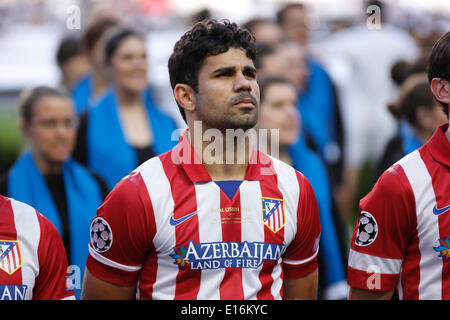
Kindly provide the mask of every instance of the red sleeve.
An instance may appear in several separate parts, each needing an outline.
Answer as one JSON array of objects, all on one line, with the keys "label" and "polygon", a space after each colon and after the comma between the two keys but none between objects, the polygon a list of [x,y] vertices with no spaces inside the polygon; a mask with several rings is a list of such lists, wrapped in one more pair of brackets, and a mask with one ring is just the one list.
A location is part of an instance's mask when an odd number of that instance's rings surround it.
[{"label": "red sleeve", "polygon": [[87,262],[87,267],[94,276],[105,281],[119,285],[131,286],[137,283],[139,273],[144,263],[148,253],[152,248],[152,240],[156,230],[151,202],[144,182],[139,173],[134,173],[122,180],[106,198],[104,204],[97,210],[97,217],[92,220],[91,227],[91,240],[89,246],[89,254]]},{"label": "red sleeve", "polygon": [[397,284],[408,242],[416,228],[415,203],[413,192],[406,176],[400,165],[396,165],[384,173],[379,179],[370,193],[360,201],[360,213],[352,237],[348,269],[348,282],[350,286],[368,290],[378,290],[382,291],[393,290]]},{"label": "red sleeve", "polygon": [[297,213],[297,230],[295,238],[288,247],[283,257],[283,268],[286,279],[296,279],[308,275],[317,269],[317,258],[321,228],[320,223],[320,218],[316,199],[311,185],[307,179],[300,173],[296,171],[300,189]]},{"label": "red sleeve", "polygon": [[57,230],[51,222],[39,213],[37,213],[41,234],[38,249],[39,269],[39,273],[36,278],[33,293],[33,300],[50,300],[71,299],[75,299],[73,289],[67,289],[66,284],[67,270],[68,266],[67,257],[62,240]]}]

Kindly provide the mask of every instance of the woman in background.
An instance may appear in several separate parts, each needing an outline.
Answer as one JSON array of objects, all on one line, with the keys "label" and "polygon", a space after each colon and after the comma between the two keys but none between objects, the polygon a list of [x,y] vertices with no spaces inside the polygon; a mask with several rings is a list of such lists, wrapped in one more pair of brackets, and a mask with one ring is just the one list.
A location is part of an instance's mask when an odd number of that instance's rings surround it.
[{"label": "woman in background", "polygon": [[[17,160],[8,173],[0,179],[0,194],[23,202],[35,208],[53,223],[62,238],[67,253],[69,265],[76,265],[80,268],[81,280],[84,271],[84,267],[88,254],[88,245],[90,241],[89,226],[92,218],[95,217],[97,208],[101,205],[107,193],[107,188],[104,181],[71,158],[75,143],[77,120],[71,99],[59,91],[49,87],[41,86],[24,93],[19,107],[20,111],[21,129],[30,146]],[[75,291],[76,296],[80,297],[80,286]]]},{"label": "woman in background", "polygon": [[155,106],[151,90],[148,84],[148,63],[146,53],[146,45],[143,36],[134,30],[127,28],[120,27],[112,30],[105,39],[104,46],[104,52],[105,62],[112,81],[112,85],[101,99],[81,117],[81,121],[75,154],[76,158],[102,177],[107,183],[110,191],[120,179],[127,175],[143,162],[152,157],[170,150],[178,142],[171,139],[173,133],[177,128],[173,120]]},{"label": "woman in background", "polygon": [[[260,113],[257,128],[270,130],[277,129],[279,133],[279,154],[274,156],[287,163],[303,174],[311,183],[318,205],[322,229],[320,241],[319,260],[319,298],[334,300],[346,298],[348,287],[346,283],[345,264],[346,258],[345,253],[347,249],[343,243],[344,239],[339,238],[343,233],[338,222],[339,214],[333,214],[333,203],[329,178],[327,171],[320,157],[307,146],[305,139],[301,134],[300,115],[297,106],[297,94],[294,84],[285,77],[273,75],[258,80],[260,88]],[[272,146],[268,145],[267,152],[272,152]],[[272,136],[267,143],[272,142]]]},{"label": "woman in background", "polygon": [[103,94],[109,85],[109,80],[105,70],[103,46],[101,40],[102,36],[110,29],[117,25],[119,22],[118,18],[114,17],[106,16],[94,20],[89,26],[83,37],[82,42],[83,49],[86,53],[91,66],[92,70],[81,78],[74,86],[72,89],[72,98],[74,102],[76,113],[81,114],[89,107],[93,105],[98,98]]},{"label": "woman in background", "polygon": [[388,107],[391,112],[399,121],[399,128],[396,135],[390,140],[386,147],[382,157],[377,165],[376,179],[388,168],[403,157],[420,147],[430,138],[438,126],[448,121],[439,104],[434,98],[429,86],[427,78],[425,74],[419,73],[408,77],[402,85],[398,101],[391,104]]}]

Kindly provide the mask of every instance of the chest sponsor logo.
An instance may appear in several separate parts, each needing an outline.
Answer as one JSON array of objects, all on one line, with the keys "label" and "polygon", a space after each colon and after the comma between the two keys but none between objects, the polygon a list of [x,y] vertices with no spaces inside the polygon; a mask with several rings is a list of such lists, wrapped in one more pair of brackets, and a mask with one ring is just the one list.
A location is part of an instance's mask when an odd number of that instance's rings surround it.
[{"label": "chest sponsor logo", "polygon": [[262,213],[262,219],[264,223],[272,232],[276,233],[282,229],[285,225],[285,221],[284,200],[282,199],[277,199],[271,198],[261,197]]},{"label": "chest sponsor logo", "polygon": [[10,275],[19,269],[22,265],[22,255],[19,242],[18,241],[4,240],[0,240],[0,269],[4,271]]},{"label": "chest sponsor logo", "polygon": [[27,288],[27,285],[0,285],[0,300],[25,300]]},{"label": "chest sponsor logo", "polygon": [[434,250],[439,253],[439,256],[437,257],[442,257],[444,262],[448,262],[450,259],[450,237],[446,237],[445,239],[439,239],[439,246],[435,247],[433,247]]},{"label": "chest sponsor logo", "polygon": [[170,256],[174,259],[174,263],[178,265],[181,269],[188,268],[192,270],[218,269],[227,268],[242,268],[257,269],[266,261],[278,261],[285,250],[285,245],[259,242],[217,242],[196,244],[191,240],[186,247],[174,248],[174,253]]}]

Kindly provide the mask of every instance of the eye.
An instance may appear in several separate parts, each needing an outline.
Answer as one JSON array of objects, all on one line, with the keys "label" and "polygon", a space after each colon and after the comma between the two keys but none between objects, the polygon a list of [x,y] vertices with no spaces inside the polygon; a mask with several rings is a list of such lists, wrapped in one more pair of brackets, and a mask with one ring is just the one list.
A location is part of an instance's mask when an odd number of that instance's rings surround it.
[{"label": "eye", "polygon": [[224,71],[219,73],[215,76],[218,78],[227,77],[231,77],[233,75],[233,71]]},{"label": "eye", "polygon": [[256,74],[256,69],[250,68],[245,68],[243,74],[247,77],[251,79],[256,79],[257,73]]}]

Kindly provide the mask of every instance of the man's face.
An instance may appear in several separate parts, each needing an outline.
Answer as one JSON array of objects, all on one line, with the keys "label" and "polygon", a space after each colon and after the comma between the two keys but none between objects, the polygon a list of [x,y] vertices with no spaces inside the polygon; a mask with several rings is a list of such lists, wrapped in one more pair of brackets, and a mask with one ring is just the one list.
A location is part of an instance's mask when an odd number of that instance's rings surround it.
[{"label": "man's face", "polygon": [[202,120],[206,127],[220,129],[241,129],[246,130],[252,128],[256,123],[258,115],[259,103],[259,87],[256,80],[256,70],[252,60],[246,56],[245,50],[231,48],[223,54],[207,56],[204,61],[198,75],[198,93],[195,94],[196,98],[195,120]]},{"label": "man's face", "polygon": [[41,158],[52,164],[59,164],[66,160],[71,154],[74,147],[76,135],[76,117],[70,100],[55,96],[48,96],[40,99],[35,106],[32,115],[30,122],[25,128],[27,137],[31,142],[34,152]]},{"label": "man's face", "polygon": [[299,91],[304,90],[306,86],[307,80],[309,73],[308,67],[306,61],[304,48],[296,43],[290,42],[282,45],[279,51],[280,58],[284,65],[283,67],[284,75],[290,79],[294,84]]},{"label": "man's face", "polygon": [[283,146],[288,146],[294,143],[298,138],[300,131],[300,116],[297,107],[297,94],[294,86],[288,83],[274,83],[267,86],[265,90],[264,99],[261,104],[260,116],[258,122],[258,128],[263,129],[279,129],[279,143]]},{"label": "man's face", "polygon": [[282,27],[287,38],[295,41],[302,45],[306,45],[308,41],[308,27],[307,16],[304,8],[294,7],[287,10],[284,14],[284,19]]}]

